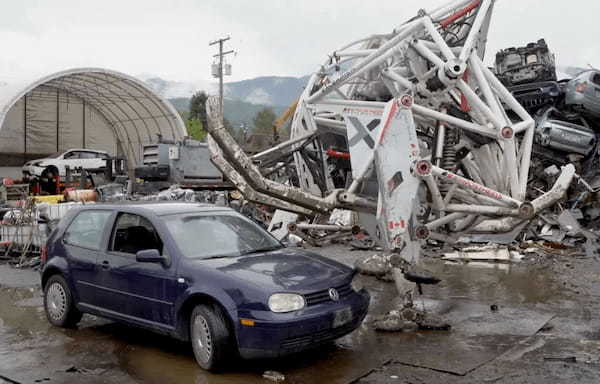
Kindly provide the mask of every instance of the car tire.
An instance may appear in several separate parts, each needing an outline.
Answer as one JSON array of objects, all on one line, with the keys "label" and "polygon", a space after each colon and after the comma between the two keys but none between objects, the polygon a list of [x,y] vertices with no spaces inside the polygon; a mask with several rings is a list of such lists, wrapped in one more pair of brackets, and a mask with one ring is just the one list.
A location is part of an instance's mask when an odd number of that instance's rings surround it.
[{"label": "car tire", "polygon": [[195,357],[198,364],[204,369],[210,371],[218,371],[222,369],[226,360],[235,357],[231,334],[229,330],[225,316],[219,308],[202,304],[195,307],[190,317],[190,339]]},{"label": "car tire", "polygon": [[47,178],[51,176],[52,178],[56,178],[54,177],[58,176],[58,169],[54,166],[48,166],[42,171],[41,176],[43,178]]},{"label": "car tire", "polygon": [[82,313],[75,307],[70,289],[65,279],[60,275],[53,275],[48,280],[44,288],[44,307],[48,321],[55,326],[66,328],[73,328],[82,319]]}]

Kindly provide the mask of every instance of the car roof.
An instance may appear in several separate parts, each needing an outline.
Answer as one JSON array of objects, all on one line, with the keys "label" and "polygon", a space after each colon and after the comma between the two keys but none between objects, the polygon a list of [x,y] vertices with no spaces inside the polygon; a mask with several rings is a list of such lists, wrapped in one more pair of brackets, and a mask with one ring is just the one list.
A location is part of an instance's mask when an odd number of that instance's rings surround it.
[{"label": "car roof", "polygon": [[65,153],[77,151],[78,152],[90,152],[97,153],[108,154],[108,152],[101,150],[89,149],[85,149],[73,148],[63,152],[63,154]]},{"label": "car roof", "polygon": [[152,213],[158,216],[187,213],[221,213],[236,212],[230,208],[207,204],[193,203],[171,202],[130,202],[103,204],[105,203],[87,205],[81,209],[88,210],[95,210],[99,209],[108,210],[126,210],[135,213]]}]

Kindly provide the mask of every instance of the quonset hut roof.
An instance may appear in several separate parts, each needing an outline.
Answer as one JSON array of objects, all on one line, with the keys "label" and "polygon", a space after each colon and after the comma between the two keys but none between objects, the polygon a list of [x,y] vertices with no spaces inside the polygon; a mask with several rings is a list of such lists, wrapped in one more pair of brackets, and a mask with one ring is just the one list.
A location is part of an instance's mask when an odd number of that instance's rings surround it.
[{"label": "quonset hut roof", "polygon": [[[56,90],[56,94],[68,99],[69,95],[82,100],[89,106],[95,109],[102,116],[127,155],[131,165],[141,161],[142,145],[156,142],[158,134],[169,140],[179,140],[186,135],[185,126],[177,111],[170,104],[141,81],[123,73],[101,68],[76,68],[55,73],[44,77],[10,83],[0,83],[0,131],[3,127],[10,110],[25,96]],[[58,126],[62,118],[52,116]]]}]

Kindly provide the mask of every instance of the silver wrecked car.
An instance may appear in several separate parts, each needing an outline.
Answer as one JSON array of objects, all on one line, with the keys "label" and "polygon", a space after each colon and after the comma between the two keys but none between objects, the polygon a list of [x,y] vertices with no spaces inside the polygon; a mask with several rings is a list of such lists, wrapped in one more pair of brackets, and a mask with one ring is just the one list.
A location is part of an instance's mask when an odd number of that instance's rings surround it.
[{"label": "silver wrecked car", "polygon": [[536,125],[535,142],[542,146],[554,150],[586,156],[595,148],[596,142],[596,136],[594,132],[583,118],[579,117],[576,124],[574,120],[566,121],[567,117],[562,114],[555,108],[550,108],[545,111],[540,113],[536,118]]},{"label": "silver wrecked car", "polygon": [[592,117],[596,118],[600,118],[600,71],[596,70],[589,70],[581,73],[567,83],[565,101],[565,105]]}]

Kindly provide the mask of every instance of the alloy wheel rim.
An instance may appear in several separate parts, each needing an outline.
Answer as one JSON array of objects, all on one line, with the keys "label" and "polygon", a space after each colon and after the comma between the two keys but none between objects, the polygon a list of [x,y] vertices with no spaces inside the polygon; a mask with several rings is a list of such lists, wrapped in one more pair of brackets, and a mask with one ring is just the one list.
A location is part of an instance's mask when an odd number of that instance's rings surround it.
[{"label": "alloy wheel rim", "polygon": [[52,283],[47,292],[47,309],[49,314],[52,319],[58,321],[62,319],[66,311],[66,293],[64,289],[61,284],[57,283]]},{"label": "alloy wheel rim", "polygon": [[209,362],[212,352],[212,341],[208,324],[205,318],[201,315],[197,315],[194,320],[194,343],[195,343],[200,356],[200,359],[204,362]]}]

